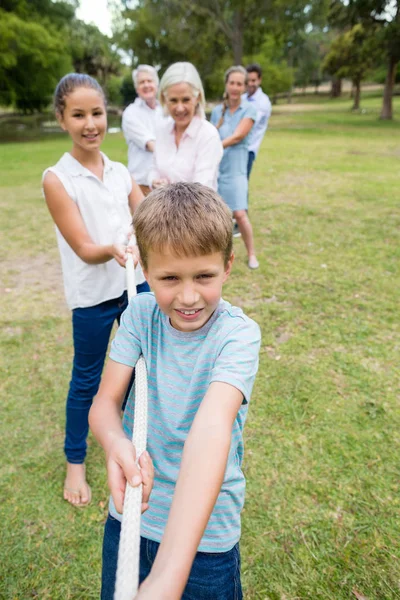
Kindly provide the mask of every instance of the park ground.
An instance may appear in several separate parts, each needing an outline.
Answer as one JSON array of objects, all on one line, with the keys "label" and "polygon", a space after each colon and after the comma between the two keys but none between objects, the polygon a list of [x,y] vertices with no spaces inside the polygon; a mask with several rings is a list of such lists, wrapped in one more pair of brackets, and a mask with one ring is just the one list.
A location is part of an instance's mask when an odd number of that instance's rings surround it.
[{"label": "park ground", "polygon": [[[400,211],[399,207],[400,123],[378,121],[381,99],[372,95],[363,99],[361,113],[350,113],[351,101],[308,98],[291,106],[277,106],[253,172],[250,195],[250,210],[261,267],[256,273],[247,269],[242,241],[235,238],[236,262],[224,295],[258,322],[263,334],[259,370],[246,426],[244,470],[248,481],[242,536],[242,572],[246,600],[386,600],[400,598],[400,524],[399,465],[400,443],[399,381]],[[54,230],[41,195],[41,172],[70,147],[66,136],[34,142],[0,145],[1,255],[1,333],[2,353],[0,441],[1,504],[0,597],[9,600],[88,600],[98,598],[102,529],[107,510],[107,484],[102,452],[93,438],[89,439],[88,477],[93,489],[93,503],[85,510],[76,510],[62,501],[64,405],[72,357],[70,315],[65,306]],[[126,147],[121,133],[107,137],[104,149],[114,160],[126,161]],[[395,114],[400,115],[400,98],[395,98]]]}]

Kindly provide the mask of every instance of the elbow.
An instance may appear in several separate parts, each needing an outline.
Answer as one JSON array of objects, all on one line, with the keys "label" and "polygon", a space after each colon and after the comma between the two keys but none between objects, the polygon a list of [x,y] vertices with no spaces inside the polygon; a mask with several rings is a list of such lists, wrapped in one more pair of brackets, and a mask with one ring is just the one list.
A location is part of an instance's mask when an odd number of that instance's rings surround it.
[{"label": "elbow", "polygon": [[246,137],[247,133],[245,134],[238,134],[234,136],[235,140],[234,144],[235,143],[236,144],[243,140]]},{"label": "elbow", "polygon": [[185,449],[193,444],[196,446],[199,441],[202,447],[212,447],[215,452],[229,452],[230,444],[231,444],[232,430],[228,425],[228,423],[222,422],[214,422],[216,423],[211,423],[206,426],[197,427],[195,426],[191,429],[184,444]]}]

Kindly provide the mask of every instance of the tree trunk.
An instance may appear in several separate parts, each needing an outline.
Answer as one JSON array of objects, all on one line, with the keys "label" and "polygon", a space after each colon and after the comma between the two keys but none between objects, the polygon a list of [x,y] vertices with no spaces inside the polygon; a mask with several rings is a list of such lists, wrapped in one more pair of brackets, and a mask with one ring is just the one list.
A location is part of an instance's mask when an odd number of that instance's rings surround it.
[{"label": "tree trunk", "polygon": [[243,10],[240,8],[235,11],[233,22],[232,43],[233,54],[234,58],[234,64],[239,66],[242,62],[243,54],[243,39],[244,27]]},{"label": "tree trunk", "polygon": [[361,80],[359,79],[355,79],[357,80],[353,80],[352,84],[354,92],[353,91],[353,96],[354,100],[352,110],[354,111],[359,110],[360,105],[361,85]]},{"label": "tree trunk", "polygon": [[390,56],[387,74],[385,82],[383,101],[382,110],[380,115],[380,119],[385,119],[390,120],[393,118],[392,101],[395,79],[396,72],[397,66],[397,62],[393,56]]},{"label": "tree trunk", "polygon": [[331,97],[335,98],[341,96],[342,86],[342,80],[337,78],[333,78],[332,80]]}]

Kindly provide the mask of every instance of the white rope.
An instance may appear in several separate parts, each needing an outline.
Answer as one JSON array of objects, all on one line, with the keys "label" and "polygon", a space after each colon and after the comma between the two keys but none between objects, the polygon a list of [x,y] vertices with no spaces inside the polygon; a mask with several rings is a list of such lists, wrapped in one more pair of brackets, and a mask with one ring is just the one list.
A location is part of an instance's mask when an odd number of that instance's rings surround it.
[{"label": "white rope", "polygon": [[[133,487],[127,482],[124,502],[121,532],[119,546],[115,593],[114,600],[133,600],[138,591],[139,581],[140,533],[140,524],[142,497],[142,485]],[[141,355],[135,367],[135,399],[134,422],[132,441],[136,449],[137,461],[146,448],[147,428],[147,407],[148,395],[146,363]],[[129,301],[136,293],[134,263],[132,254],[128,253],[126,264],[128,295]]]}]

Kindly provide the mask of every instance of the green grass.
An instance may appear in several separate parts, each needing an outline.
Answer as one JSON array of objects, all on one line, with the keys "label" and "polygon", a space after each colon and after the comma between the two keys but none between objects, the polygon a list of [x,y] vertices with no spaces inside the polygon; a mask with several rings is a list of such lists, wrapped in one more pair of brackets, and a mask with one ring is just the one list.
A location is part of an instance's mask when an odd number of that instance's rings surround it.
[{"label": "green grass", "polygon": [[[398,181],[400,162],[400,122],[379,122],[380,99],[368,97],[361,103],[366,112],[352,115],[350,100],[326,102],[307,109],[277,106],[252,175],[250,209],[261,267],[256,273],[247,270],[242,240],[235,239],[236,263],[224,297],[240,306],[261,325],[263,336],[260,366],[246,429],[247,502],[243,515],[242,552],[243,583],[247,600],[349,599],[361,594],[370,600],[400,597],[399,539],[400,535],[399,454],[400,450],[399,375],[400,220]],[[0,146],[2,302],[2,416],[0,421],[1,491],[0,597],[7,599],[98,599],[102,529],[107,507],[107,487],[102,452],[93,439],[89,440],[88,471],[94,499],[88,510],[75,510],[62,500],[64,402],[69,379],[72,350],[69,312],[65,306],[53,227],[40,192],[41,172],[69,148],[66,137],[44,141]],[[113,159],[125,161],[126,148],[121,135],[108,136],[104,149]],[[395,98],[395,112],[400,115],[400,98]]]}]

